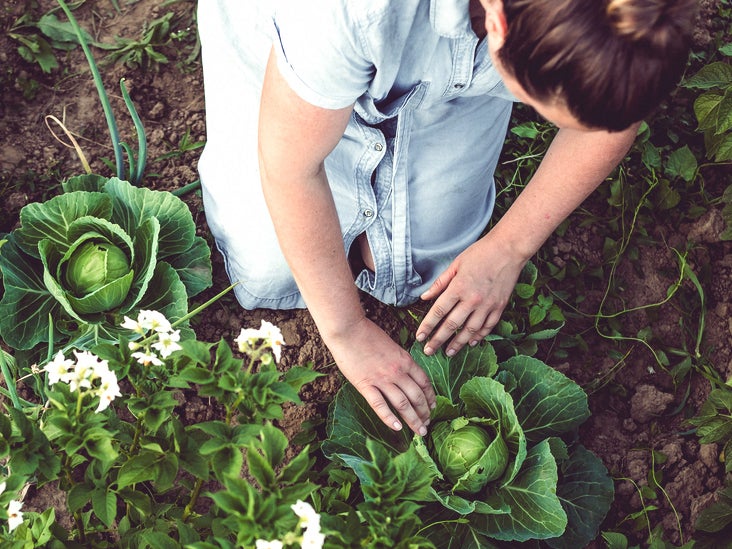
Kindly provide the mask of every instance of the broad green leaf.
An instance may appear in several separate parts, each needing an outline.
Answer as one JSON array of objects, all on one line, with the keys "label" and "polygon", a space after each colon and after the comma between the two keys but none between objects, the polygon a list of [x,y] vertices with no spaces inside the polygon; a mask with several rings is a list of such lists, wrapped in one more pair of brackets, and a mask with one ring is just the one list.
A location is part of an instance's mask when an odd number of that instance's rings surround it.
[{"label": "broad green leaf", "polygon": [[528,440],[537,441],[571,431],[577,427],[589,417],[590,413],[588,406],[586,393],[573,381],[536,358],[522,356],[515,356],[500,364],[500,371],[511,372],[517,383],[515,389],[510,390],[518,420]]},{"label": "broad green leaf", "polygon": [[606,544],[608,549],[627,549],[628,545],[627,537],[623,534],[616,532],[603,532],[602,537]]},{"label": "broad green leaf", "polygon": [[[677,206],[681,199],[680,193],[672,187],[668,180],[664,179],[661,179],[654,192],[653,199],[654,204],[661,210],[668,210]],[[696,168],[695,166],[692,173],[696,173]]]},{"label": "broad green leaf", "polygon": [[266,458],[258,450],[255,445],[250,445],[247,449],[247,458],[248,470],[251,475],[263,490],[271,489],[276,487],[275,482],[275,474],[274,470]]},{"label": "broad green leaf", "polygon": [[711,504],[700,513],[695,525],[695,529],[705,532],[719,532],[732,523],[732,505],[724,501],[720,501]]},{"label": "broad green leaf", "polygon": [[97,174],[85,174],[71,177],[62,183],[62,187],[65,193],[68,193],[76,191],[99,192],[103,192],[104,186],[108,180],[108,178]]},{"label": "broad green leaf", "polygon": [[292,366],[284,374],[283,381],[292,387],[295,391],[299,392],[304,385],[311,382],[320,377],[324,376],[325,374],[317,372],[310,367],[298,366]]},{"label": "broad green leaf", "polygon": [[669,175],[673,177],[680,177],[688,182],[693,181],[698,165],[695,157],[687,145],[686,145],[670,153],[666,163],[666,170]]},{"label": "broad green leaf", "polygon": [[131,267],[136,274],[133,284],[124,303],[120,308],[124,313],[133,309],[148,291],[158,263],[158,245],[160,226],[158,220],[154,218],[148,218],[141,222],[134,232],[134,258]]},{"label": "broad green leaf", "polygon": [[714,160],[719,163],[732,161],[732,134],[728,134],[721,137],[723,138],[718,142],[714,156]]},{"label": "broad green leaf", "polygon": [[695,100],[693,108],[698,121],[698,125],[697,129],[700,131],[712,130],[716,131],[717,121],[717,115],[719,110],[719,106],[724,96],[720,94],[708,92],[701,95]]},{"label": "broad green leaf", "polygon": [[452,403],[458,403],[461,386],[468,380],[476,376],[482,376],[491,377],[497,369],[497,359],[494,349],[489,345],[481,345],[474,347],[466,346],[453,357],[447,357],[441,349],[430,357],[423,353],[423,344],[415,343],[411,349],[411,354],[417,364],[422,367],[430,378],[437,394],[449,398]]},{"label": "broad green leaf", "polygon": [[561,330],[564,325],[563,321],[558,327],[554,328],[547,328],[530,333],[526,335],[526,339],[538,341],[551,339],[557,336]]},{"label": "broad green leaf", "polygon": [[240,475],[244,459],[240,448],[229,446],[220,450],[213,455],[212,462],[212,468],[218,479],[222,481],[227,477],[236,477]]},{"label": "broad green leaf", "polygon": [[42,203],[32,203],[23,207],[20,213],[21,227],[13,232],[16,236],[19,247],[27,253],[39,258],[38,246],[39,242],[46,239],[52,241],[62,256],[69,244],[68,233],[70,226],[80,218],[90,216],[110,220],[112,209],[111,199],[103,193],[73,192],[56,196]]},{"label": "broad green leaf", "polygon": [[517,283],[515,287],[515,291],[518,296],[523,299],[527,299],[533,296],[536,290],[534,286],[530,284],[522,283]]},{"label": "broad green leaf", "polygon": [[723,98],[720,103],[717,114],[716,134],[722,134],[732,129],[732,86],[726,90]]},{"label": "broad green leaf", "polygon": [[312,467],[314,460],[310,458],[309,451],[309,446],[305,446],[297,455],[284,466],[280,474],[280,480],[286,484],[293,484],[299,482],[307,474],[308,470]]},{"label": "broad green leaf", "polygon": [[22,58],[30,63],[37,62],[44,73],[49,73],[55,68],[59,66],[52,47],[45,39],[38,35],[28,37],[17,34],[9,33],[9,35],[23,44],[17,49]]},{"label": "broad green leaf", "polygon": [[567,525],[567,516],[555,492],[558,478],[556,463],[550,449],[549,441],[544,440],[529,450],[520,473],[510,485],[503,487],[497,497],[511,508],[511,512],[507,514],[475,515],[471,516],[471,525],[485,535],[502,541],[526,541],[532,539],[546,539],[556,537],[563,533]]},{"label": "broad green leaf", "polygon": [[270,424],[265,424],[260,427],[259,439],[260,438],[259,448],[268,462],[273,468],[281,464],[284,459],[285,454],[288,444],[287,436],[280,430]]},{"label": "broad green leaf", "polygon": [[[78,44],[79,42],[75,29],[69,21],[60,21],[53,13],[45,13],[36,24],[40,31],[52,40],[60,42],[72,42]],[[87,44],[93,43],[94,41],[87,31],[81,28],[82,36]]]},{"label": "broad green leaf", "polygon": [[39,343],[48,341],[49,317],[56,318],[61,309],[61,305],[50,292],[42,279],[43,265],[40,261],[22,252],[16,244],[15,238],[12,233],[0,250],[0,268],[4,290],[0,304],[0,335],[5,342],[14,349],[31,349]]},{"label": "broad green leaf", "polygon": [[600,526],[610,508],[614,498],[614,485],[602,461],[591,452],[582,446],[578,446],[572,450],[568,460],[561,462],[560,477],[557,492],[568,518],[568,524],[563,536],[546,541],[554,549],[573,549],[586,546],[597,537]]},{"label": "broad green leaf", "polygon": [[66,494],[67,504],[70,512],[74,513],[81,509],[85,504],[91,500],[91,496],[94,490],[94,487],[86,483],[77,483],[70,488]]},{"label": "broad green leaf", "polygon": [[534,139],[541,133],[536,126],[536,123],[532,121],[533,122],[528,122],[512,127],[510,131],[519,137]]},{"label": "broad green leaf", "polygon": [[147,547],[158,549],[180,549],[180,544],[166,533],[158,531],[148,530],[142,530],[141,537],[145,542]]},{"label": "broad green leaf", "polygon": [[209,246],[203,238],[197,236],[194,238],[192,246],[187,250],[177,255],[171,256],[165,259],[176,270],[187,290],[188,297],[192,297],[198,294],[212,285],[211,252]]},{"label": "broad green leaf", "polygon": [[686,88],[705,89],[723,87],[732,83],[732,65],[724,62],[715,62],[705,66],[683,84]]},{"label": "broad green leaf", "polygon": [[116,494],[108,489],[98,488],[92,492],[91,502],[94,513],[107,527],[112,527],[112,526],[116,519],[116,505],[117,501]]},{"label": "broad green leaf", "polygon": [[649,142],[643,145],[642,154],[642,160],[643,164],[652,169],[657,169],[661,167],[661,158],[660,153],[658,148]]},{"label": "broad green leaf", "polygon": [[160,224],[159,247],[159,257],[164,258],[170,255],[185,253],[193,244],[195,233],[195,223],[189,208],[182,200],[168,192],[156,191],[142,187],[135,187],[127,182],[112,177],[105,186],[105,191],[113,200],[114,220],[122,226],[128,233],[133,234],[138,226],[151,217],[157,218]]},{"label": "broad green leaf", "polygon": [[140,454],[133,456],[121,466],[117,479],[117,488],[118,490],[137,483],[155,479],[156,468],[154,466],[155,462],[158,458],[158,455],[148,452],[141,452]]},{"label": "broad green leaf", "polygon": [[326,428],[328,438],[322,443],[322,450],[327,457],[332,459],[337,455],[348,455],[355,456],[368,461],[371,457],[367,449],[366,443],[367,437],[382,442],[392,454],[399,454],[407,449],[412,437],[406,428],[399,431],[395,431],[386,426],[373,411],[366,401],[351,384],[347,383],[339,390],[330,406]]}]

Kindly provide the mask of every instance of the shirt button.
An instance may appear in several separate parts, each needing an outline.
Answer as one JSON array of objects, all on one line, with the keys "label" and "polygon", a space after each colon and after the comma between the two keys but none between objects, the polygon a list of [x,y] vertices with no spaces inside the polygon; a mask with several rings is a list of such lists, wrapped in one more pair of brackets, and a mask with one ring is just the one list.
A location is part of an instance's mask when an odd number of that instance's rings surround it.
[{"label": "shirt button", "polygon": [[373,210],[369,209],[365,209],[367,210],[364,210],[363,215],[366,217],[372,217],[374,214]]},{"label": "shirt button", "polygon": [[383,150],[383,146],[381,143],[377,143],[374,145],[374,149],[379,152]]},{"label": "shirt button", "polygon": [[461,83],[458,83],[454,84],[454,86],[455,89],[460,89],[464,88],[465,84]]}]

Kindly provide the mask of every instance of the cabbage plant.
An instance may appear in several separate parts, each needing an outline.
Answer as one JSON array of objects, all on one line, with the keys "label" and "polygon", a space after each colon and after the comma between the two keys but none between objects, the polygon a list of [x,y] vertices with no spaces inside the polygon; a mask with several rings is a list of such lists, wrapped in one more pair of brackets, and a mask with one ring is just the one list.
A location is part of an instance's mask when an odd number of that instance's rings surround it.
[{"label": "cabbage plant", "polygon": [[10,233],[0,251],[0,268],[4,290],[0,304],[0,336],[11,347],[22,350],[32,349],[39,344],[84,340],[117,339],[124,315],[139,309],[157,310],[173,321],[183,317],[188,313],[188,300],[212,284],[210,250],[206,242],[195,234],[196,227],[188,206],[179,198],[170,193],[135,187],[120,179],[89,175],[73,178],[64,183],[64,193],[44,202],[27,204],[20,212],[20,226]]},{"label": "cabbage plant", "polygon": [[330,408],[323,450],[327,457],[355,469],[365,494],[378,482],[379,472],[372,459],[374,442],[394,457],[408,455],[411,470],[403,472],[405,479],[416,476],[432,478],[429,492],[403,496],[421,503],[419,514],[424,524],[421,532],[440,548],[494,547],[495,540],[509,542],[541,540],[553,548],[581,548],[594,539],[614,497],[613,483],[599,458],[575,442],[578,427],[589,415],[586,394],[579,385],[536,358],[518,355],[500,363],[490,344],[465,349],[450,359],[441,353],[426,357],[418,344],[411,349],[412,357],[428,372],[437,393],[437,407],[432,411],[429,433],[423,438],[404,430],[396,433],[383,424],[356,390],[348,383],[339,391]]}]

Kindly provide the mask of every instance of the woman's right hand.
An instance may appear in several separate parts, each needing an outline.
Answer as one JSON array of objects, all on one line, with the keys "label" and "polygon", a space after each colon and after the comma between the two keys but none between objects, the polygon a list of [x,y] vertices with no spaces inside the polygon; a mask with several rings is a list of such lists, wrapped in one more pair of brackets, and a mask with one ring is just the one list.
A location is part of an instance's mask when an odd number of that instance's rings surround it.
[{"label": "woman's right hand", "polygon": [[417,434],[424,436],[427,432],[431,410],[435,405],[435,393],[430,380],[423,370],[408,353],[392,340],[385,332],[369,319],[363,317],[355,326],[326,342],[341,372],[355,387],[383,422],[392,429],[401,430],[402,422],[393,411],[398,413],[403,421]]}]

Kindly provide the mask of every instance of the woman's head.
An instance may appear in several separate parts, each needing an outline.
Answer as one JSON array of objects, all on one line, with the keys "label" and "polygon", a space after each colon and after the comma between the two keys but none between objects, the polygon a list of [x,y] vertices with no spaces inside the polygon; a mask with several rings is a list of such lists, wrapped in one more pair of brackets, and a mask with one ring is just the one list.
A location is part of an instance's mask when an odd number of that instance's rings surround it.
[{"label": "woman's head", "polygon": [[503,25],[496,54],[503,70],[515,79],[530,97],[546,103],[561,102],[585,126],[617,130],[623,129],[647,116],[678,81],[686,64],[690,31],[694,19],[696,0],[502,0],[483,0],[484,5],[502,4]]}]

